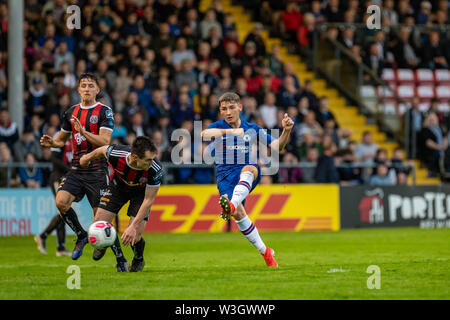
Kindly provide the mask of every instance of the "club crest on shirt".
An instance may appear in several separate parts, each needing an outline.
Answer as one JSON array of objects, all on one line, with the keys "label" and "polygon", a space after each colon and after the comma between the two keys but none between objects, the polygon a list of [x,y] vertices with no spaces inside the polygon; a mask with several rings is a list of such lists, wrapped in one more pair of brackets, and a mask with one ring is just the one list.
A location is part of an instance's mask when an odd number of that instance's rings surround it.
[{"label": "club crest on shirt", "polygon": [[148,179],[144,177],[142,177],[141,179],[140,177],[139,184],[141,185],[145,185],[148,181]]},{"label": "club crest on shirt", "polygon": [[94,115],[90,117],[90,123],[95,124],[98,122],[98,116]]}]

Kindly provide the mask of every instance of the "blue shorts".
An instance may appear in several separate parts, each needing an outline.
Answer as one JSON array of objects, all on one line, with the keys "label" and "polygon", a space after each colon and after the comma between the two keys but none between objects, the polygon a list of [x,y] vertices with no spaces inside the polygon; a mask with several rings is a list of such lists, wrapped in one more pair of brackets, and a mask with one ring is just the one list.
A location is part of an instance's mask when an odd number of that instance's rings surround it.
[{"label": "blue shorts", "polygon": [[[237,185],[240,179],[240,176],[242,168],[238,168],[240,169],[234,171],[230,171],[228,174],[221,178],[217,178],[217,185],[219,192],[221,196],[225,194],[227,194],[229,199],[231,200],[235,186]],[[261,180],[261,171],[260,167],[255,165],[258,171],[258,175],[257,179],[254,180],[252,184],[250,194]],[[245,205],[245,198],[242,204]]]}]

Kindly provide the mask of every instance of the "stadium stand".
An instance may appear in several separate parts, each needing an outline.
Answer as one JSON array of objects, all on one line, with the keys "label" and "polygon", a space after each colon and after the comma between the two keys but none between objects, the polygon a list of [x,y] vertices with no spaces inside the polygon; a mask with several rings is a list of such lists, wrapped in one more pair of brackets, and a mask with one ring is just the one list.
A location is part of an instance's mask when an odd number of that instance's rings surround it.
[{"label": "stadium stand", "polygon": [[[268,128],[274,124],[265,123],[261,113],[267,91],[275,93],[276,118],[285,111],[296,118],[295,136],[287,148],[290,156],[283,155],[287,163],[313,159],[306,157],[309,149],[314,148],[322,155],[324,145],[330,137],[338,149],[347,150],[361,141],[364,133],[370,132],[374,143],[387,151],[390,158],[399,146],[396,142],[387,142],[387,136],[375,125],[366,123],[366,118],[347,102],[336,89],[327,87],[325,80],[318,78],[308,67],[315,21],[341,22],[340,16],[348,23],[364,21],[363,8],[355,1],[312,1],[310,6],[304,0],[287,6],[285,1],[246,1],[234,4],[231,0],[173,1],[134,1],[118,0],[110,4],[99,1],[47,1],[27,0],[25,30],[26,112],[24,127],[30,127],[32,115],[39,115],[41,132],[55,133],[59,124],[54,117],[80,100],[75,89],[77,77],[84,71],[93,72],[99,76],[102,89],[100,101],[113,107],[116,117],[116,128],[113,142],[131,142],[136,135],[146,134],[158,137],[162,161],[170,161],[170,151],[174,144],[170,139],[170,133],[181,126],[192,131],[192,120],[217,121],[217,97],[229,90],[237,91],[245,101],[243,117]],[[422,103],[429,103],[433,97],[439,99],[439,110],[448,110],[448,97],[450,78],[448,69],[440,68],[434,69],[422,67],[417,69],[397,68],[384,64],[382,76],[407,103],[418,95]],[[335,116],[336,127],[314,141],[301,142],[305,134],[299,131],[306,110],[313,111],[316,121],[321,115],[317,102],[322,97],[326,97],[329,105],[326,109]],[[7,107],[5,20],[8,14],[5,2],[0,4],[1,35],[0,60],[0,87],[1,107]],[[361,88],[364,97],[375,100],[381,94],[387,99],[382,109],[395,114],[399,108],[402,113],[408,109],[408,105],[400,105],[391,91],[366,85]],[[78,4],[82,9],[82,30],[69,30],[64,23],[64,9],[71,4]],[[203,179],[198,169],[181,169],[173,171],[170,182],[208,183],[210,179]],[[361,40],[366,38],[357,32],[341,31],[346,36],[341,41],[351,49],[356,46],[365,47]],[[416,166],[418,184],[438,183],[439,179],[426,179],[426,171]],[[258,6],[264,10],[252,17],[244,10]],[[0,135],[11,125],[6,119],[0,126]],[[293,41],[301,55],[291,54],[292,44],[285,40]],[[301,17],[300,25],[292,25],[292,16]],[[314,182],[306,178],[287,180],[299,182]],[[282,31],[286,28],[290,37],[285,39]],[[337,162],[343,161],[338,151],[335,156]],[[265,26],[254,22],[252,18],[263,22]],[[257,105],[252,110],[253,98]],[[279,175],[274,182],[283,180]],[[342,135],[345,130],[352,135]]]}]

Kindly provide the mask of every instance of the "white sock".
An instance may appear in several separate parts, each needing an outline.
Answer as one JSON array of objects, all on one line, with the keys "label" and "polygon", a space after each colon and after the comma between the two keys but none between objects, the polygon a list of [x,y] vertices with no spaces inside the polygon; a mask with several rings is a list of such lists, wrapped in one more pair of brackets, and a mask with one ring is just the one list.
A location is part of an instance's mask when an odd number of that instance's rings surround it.
[{"label": "white sock", "polygon": [[236,220],[239,229],[242,233],[252,244],[260,253],[264,254],[266,250],[266,247],[260,236],[256,227],[252,222],[247,215],[245,217],[240,220]]},{"label": "white sock", "polygon": [[240,180],[236,186],[235,187],[233,192],[232,199],[229,201],[235,206],[233,207],[237,208],[250,192],[253,182],[254,178],[253,174],[249,171],[246,171],[240,174]]}]

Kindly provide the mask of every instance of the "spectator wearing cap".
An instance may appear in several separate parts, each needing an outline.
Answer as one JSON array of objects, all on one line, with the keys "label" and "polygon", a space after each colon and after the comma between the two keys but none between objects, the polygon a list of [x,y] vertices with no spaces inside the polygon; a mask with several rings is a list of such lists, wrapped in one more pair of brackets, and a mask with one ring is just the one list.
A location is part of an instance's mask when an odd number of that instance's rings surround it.
[{"label": "spectator wearing cap", "polygon": [[13,145],[15,159],[19,162],[25,162],[25,157],[27,153],[32,153],[36,159],[42,158],[42,150],[39,142],[35,139],[32,128],[26,128],[22,134],[19,140],[15,142],[14,147]]}]

